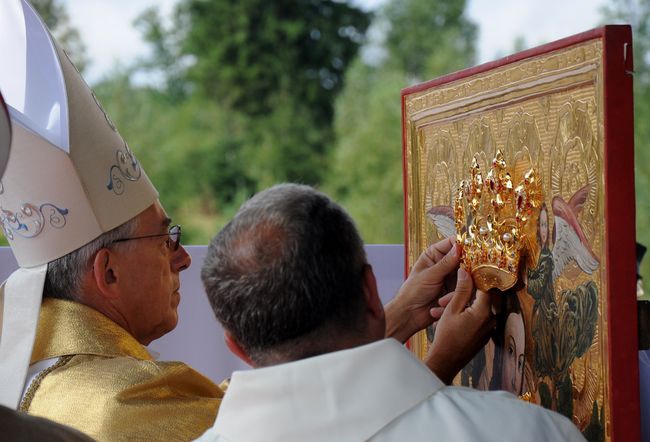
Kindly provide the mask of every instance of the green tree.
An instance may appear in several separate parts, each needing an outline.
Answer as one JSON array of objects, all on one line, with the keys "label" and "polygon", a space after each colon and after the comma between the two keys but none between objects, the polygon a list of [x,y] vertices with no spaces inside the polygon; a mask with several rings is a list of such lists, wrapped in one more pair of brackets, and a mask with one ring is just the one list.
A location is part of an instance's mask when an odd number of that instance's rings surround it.
[{"label": "green tree", "polygon": [[451,70],[469,65],[474,62],[475,52],[476,26],[464,16],[466,4],[464,0],[447,1],[441,0],[434,1],[404,0],[388,2],[384,14],[389,23],[389,31],[386,38],[386,46],[391,59],[397,61],[404,71],[416,81],[423,81],[434,75],[446,74]]},{"label": "green tree", "polygon": [[474,61],[476,28],[464,15],[466,1],[392,0],[379,14],[373,26],[390,29],[384,42],[371,42],[384,50],[385,56],[381,61],[368,62],[359,57],[347,72],[345,87],[337,100],[335,124],[336,144],[330,156],[332,164],[325,187],[345,205],[358,223],[365,241],[372,243],[403,243],[403,203],[400,90],[414,82],[427,80],[472,65]]},{"label": "green tree", "polygon": [[359,59],[354,62],[346,77],[346,88],[337,102],[335,126],[337,137],[336,147],[332,154],[332,168],[325,187],[346,207],[357,222],[364,240],[371,243],[403,243],[403,196],[401,158],[401,127],[400,90],[406,84],[407,76],[402,70],[388,67],[379,69],[369,66]]},{"label": "green tree", "polygon": [[247,173],[258,181],[258,188],[267,187],[275,183],[285,181],[318,184],[321,180],[321,175],[327,168],[325,148],[332,140],[332,127],[315,125],[309,106],[297,100],[289,94],[276,94],[273,98],[273,109],[269,114],[249,118],[249,124],[247,128],[248,141],[244,147],[244,155],[247,159]]},{"label": "green tree", "polygon": [[243,113],[251,118],[249,151],[250,167],[262,186],[284,180],[318,184],[324,169],[325,152],[332,139],[333,100],[342,86],[345,69],[358,50],[369,22],[368,14],[344,2],[328,0],[281,0],[277,1],[247,0],[232,2],[186,0],[179,5],[180,23],[185,25],[181,53],[195,60],[188,70],[188,78],[200,94]]},{"label": "green tree", "polygon": [[251,115],[265,114],[275,109],[274,95],[288,94],[310,109],[317,123],[331,121],[333,98],[341,88],[343,75],[348,64],[356,54],[370,20],[369,15],[345,2],[329,0],[279,0],[270,2],[262,0],[244,0],[233,2],[194,0],[185,0],[178,6],[183,35],[182,53],[195,58],[195,62],[189,69],[189,76],[203,94]]}]

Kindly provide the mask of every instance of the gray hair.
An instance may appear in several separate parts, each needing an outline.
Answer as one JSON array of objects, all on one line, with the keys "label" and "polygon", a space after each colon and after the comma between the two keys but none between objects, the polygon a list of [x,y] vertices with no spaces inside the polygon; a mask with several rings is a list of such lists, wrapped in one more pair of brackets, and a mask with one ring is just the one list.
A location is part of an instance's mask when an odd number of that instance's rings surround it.
[{"label": "gray hair", "polygon": [[259,193],[243,205],[234,218],[211,241],[201,274],[211,304],[217,318],[236,339],[258,365],[267,365],[281,359],[298,359],[326,352],[339,333],[359,333],[366,325],[363,314],[363,268],[367,261],[362,241],[350,216],[324,194],[307,186],[292,184],[281,184]]},{"label": "gray hair", "polygon": [[[82,289],[83,278],[92,265],[95,255],[102,249],[112,246],[115,240],[133,236],[138,228],[138,221],[137,216],[130,220],[103,234],[92,241],[70,253],[48,263],[46,278],[43,294],[46,297],[77,301]],[[134,247],[129,241],[113,246],[126,248]]]}]

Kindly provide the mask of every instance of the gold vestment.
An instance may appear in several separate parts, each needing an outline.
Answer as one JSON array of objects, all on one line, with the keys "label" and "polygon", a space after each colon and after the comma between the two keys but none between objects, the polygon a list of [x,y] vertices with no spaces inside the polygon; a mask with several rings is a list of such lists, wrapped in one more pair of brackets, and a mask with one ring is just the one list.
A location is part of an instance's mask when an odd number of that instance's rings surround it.
[{"label": "gold vestment", "polygon": [[100,441],[137,440],[192,440],[199,436],[213,424],[223,393],[221,388],[182,362],[156,362],[143,346],[125,330],[96,310],[75,302],[55,299],[44,299],[41,309],[37,334],[30,364],[50,358],[59,358],[56,364],[37,375],[30,385],[20,407],[24,411],[53,420],[80,430]]}]

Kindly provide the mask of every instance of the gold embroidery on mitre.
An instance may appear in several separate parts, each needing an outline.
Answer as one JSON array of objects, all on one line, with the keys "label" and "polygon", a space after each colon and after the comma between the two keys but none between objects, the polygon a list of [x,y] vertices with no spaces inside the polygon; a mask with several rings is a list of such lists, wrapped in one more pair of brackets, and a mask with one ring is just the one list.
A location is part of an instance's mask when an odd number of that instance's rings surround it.
[{"label": "gold embroidery on mitre", "polygon": [[503,291],[513,287],[517,282],[522,256],[529,260],[529,265],[534,266],[537,246],[536,228],[540,210],[543,199],[539,173],[528,163],[526,168],[508,166],[501,151],[497,150],[490,169],[485,176],[475,156],[472,160],[469,179],[460,182],[455,202],[454,213],[457,239],[461,252],[461,261],[463,268],[471,274],[477,288],[484,291],[495,288]]}]

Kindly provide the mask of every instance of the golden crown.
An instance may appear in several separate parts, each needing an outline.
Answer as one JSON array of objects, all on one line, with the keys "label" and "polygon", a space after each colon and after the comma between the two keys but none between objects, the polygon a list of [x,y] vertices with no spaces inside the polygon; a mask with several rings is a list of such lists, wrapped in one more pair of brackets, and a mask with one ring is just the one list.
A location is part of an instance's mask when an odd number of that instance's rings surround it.
[{"label": "golden crown", "polygon": [[476,287],[484,291],[495,288],[505,290],[513,287],[517,281],[522,256],[528,257],[531,266],[535,264],[537,246],[536,227],[542,200],[541,184],[535,170],[531,167],[520,173],[520,180],[515,187],[512,183],[517,177],[514,169],[508,167],[499,149],[492,162],[492,166],[485,177],[475,156],[472,161],[471,178],[460,183],[455,202],[454,213],[457,240],[460,246],[462,266],[472,275]]}]

